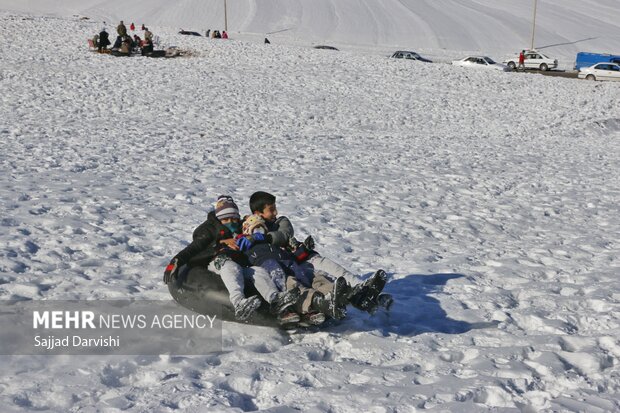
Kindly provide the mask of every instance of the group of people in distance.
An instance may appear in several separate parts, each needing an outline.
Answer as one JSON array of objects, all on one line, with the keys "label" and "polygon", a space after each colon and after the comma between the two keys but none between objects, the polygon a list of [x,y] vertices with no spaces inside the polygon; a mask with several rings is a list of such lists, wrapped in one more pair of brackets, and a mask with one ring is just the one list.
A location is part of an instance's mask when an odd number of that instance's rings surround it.
[{"label": "group of people in distance", "polygon": [[228,39],[228,35],[226,31],[225,30],[220,33],[219,30],[215,30],[211,31],[211,29],[208,29],[205,34],[206,38],[219,39]]},{"label": "group of people in distance", "polygon": [[[144,38],[143,40],[135,32],[132,37],[128,33],[127,28],[122,20],[117,27],[117,37],[113,45],[111,50],[119,54],[128,56],[132,54],[135,49],[140,49],[142,56],[153,51],[153,34],[143,23],[142,27]],[[111,45],[108,32],[104,26],[100,33],[94,36],[93,41],[94,46],[97,48],[98,52],[102,53],[106,51],[108,46]],[[133,32],[135,31],[135,26],[132,22],[129,29]]]},{"label": "group of people in distance", "polygon": [[[195,229],[192,242],[172,259],[164,271],[164,280],[166,284],[176,281],[181,268],[186,265],[193,271],[207,271],[220,276],[226,288],[238,321],[248,320],[265,300],[269,305],[270,311],[283,327],[319,325],[329,318],[339,320],[347,316],[346,306],[350,304],[359,309],[373,314],[381,307],[389,309],[393,302],[392,296],[381,292],[386,281],[386,273],[380,269],[365,281],[340,265],[316,252],[314,242],[311,236],[300,242],[294,237],[293,226],[287,217],[278,215],[275,195],[260,191],[251,195],[249,203],[251,213],[242,220],[238,207],[231,196],[222,196],[218,198],[213,211],[209,212],[207,220]],[[259,295],[246,297],[244,293],[245,283],[252,283]]]}]

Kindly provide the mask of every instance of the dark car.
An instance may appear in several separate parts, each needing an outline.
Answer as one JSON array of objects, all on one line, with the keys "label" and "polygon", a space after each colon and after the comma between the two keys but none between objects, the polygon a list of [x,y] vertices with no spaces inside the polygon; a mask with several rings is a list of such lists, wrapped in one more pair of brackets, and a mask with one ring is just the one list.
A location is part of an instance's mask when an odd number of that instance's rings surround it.
[{"label": "dark car", "polygon": [[186,35],[199,36],[203,36],[199,33],[194,31],[188,31],[182,30],[178,32],[180,33],[179,34]]},{"label": "dark car", "polygon": [[408,51],[397,51],[390,57],[393,58],[415,60],[423,62],[432,63],[432,61],[428,59],[422,57],[418,54],[416,52]]},{"label": "dark car", "polygon": [[316,49],[318,49],[333,50],[337,51],[340,50],[335,47],[326,45],[318,45],[313,47]]}]

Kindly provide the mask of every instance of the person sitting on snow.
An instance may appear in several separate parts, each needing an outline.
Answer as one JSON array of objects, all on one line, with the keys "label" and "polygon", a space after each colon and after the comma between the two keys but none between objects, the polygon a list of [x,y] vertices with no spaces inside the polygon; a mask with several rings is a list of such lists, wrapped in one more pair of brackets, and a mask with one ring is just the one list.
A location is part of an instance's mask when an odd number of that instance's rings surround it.
[{"label": "person sitting on snow", "polygon": [[290,317],[289,323],[296,323],[300,321],[307,325],[319,325],[324,322],[326,316],[336,319],[343,319],[346,315],[346,303],[347,285],[344,278],[334,281],[330,280],[320,273],[307,274],[313,270],[309,268],[302,268],[296,261],[295,257],[290,251],[272,244],[266,240],[267,227],[263,218],[258,215],[249,215],[243,222],[243,236],[237,238],[236,242],[240,249],[246,253],[251,264],[265,269],[270,275],[275,284],[281,289],[293,289],[298,288],[301,292],[301,298],[294,309],[302,316]]},{"label": "person sitting on snow", "polygon": [[383,270],[376,271],[374,275],[367,280],[363,281],[342,266],[327,258],[322,256],[314,250],[314,242],[310,236],[303,244],[295,240],[293,227],[288,217],[278,215],[275,196],[266,192],[258,191],[250,196],[250,209],[253,214],[259,215],[265,220],[268,230],[267,238],[270,243],[277,246],[294,250],[299,262],[311,269],[309,273],[324,272],[333,280],[343,277],[349,285],[348,302],[357,308],[373,314],[380,306],[389,309],[393,302],[392,296],[381,292],[385,284],[387,276]]},{"label": "person sitting on snow", "polygon": [[145,41],[150,41],[152,44],[153,40],[153,33],[147,28],[145,28],[144,37]]},{"label": "person sitting on snow", "polygon": [[142,41],[140,37],[136,34],[134,34],[133,39],[133,47],[136,48],[140,48],[142,45]]},{"label": "person sitting on snow", "polygon": [[122,54],[130,55],[132,50],[132,41],[130,37],[129,36],[125,36],[122,40],[121,47],[120,45],[119,52]]},{"label": "person sitting on snow", "polygon": [[235,310],[235,317],[239,320],[246,320],[261,306],[261,299],[257,296],[246,298],[244,294],[245,280],[252,280],[256,289],[263,298],[270,304],[272,313],[278,317],[289,312],[290,307],[294,306],[299,299],[300,291],[296,289],[284,292],[279,291],[267,272],[259,267],[250,267],[247,256],[240,252],[234,237],[241,233],[241,228],[239,210],[231,196],[220,196],[217,200],[214,211],[209,212],[207,219],[193,232],[193,241],[173,258],[165,269],[163,281],[167,284],[176,280],[180,268],[184,265],[192,267],[205,267],[210,271],[220,276],[228,291],[230,300]]},{"label": "person sitting on snow", "polygon": [[143,56],[153,52],[153,44],[151,40],[149,39],[145,39],[142,44],[141,53]]},{"label": "person sitting on snow", "polygon": [[121,36],[117,36],[117,37],[114,44],[113,44],[112,48],[113,52],[115,50],[121,49],[120,48],[122,44],[123,39]]}]

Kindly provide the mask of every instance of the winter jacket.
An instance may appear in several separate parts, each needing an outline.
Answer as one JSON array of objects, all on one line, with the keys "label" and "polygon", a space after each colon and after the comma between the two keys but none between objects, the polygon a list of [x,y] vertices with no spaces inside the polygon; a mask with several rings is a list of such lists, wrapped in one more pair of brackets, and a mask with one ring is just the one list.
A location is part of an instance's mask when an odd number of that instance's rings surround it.
[{"label": "winter jacket", "polygon": [[125,25],[123,24],[119,24],[117,27],[117,32],[120,37],[123,37],[127,35],[127,30]]},{"label": "winter jacket", "polygon": [[293,254],[287,250],[265,242],[256,242],[246,253],[248,257],[250,264],[254,266],[260,266],[266,261],[270,259],[278,261],[289,261],[294,262],[295,258]]},{"label": "winter jacket", "polygon": [[109,38],[108,33],[104,30],[99,33],[99,47],[101,48],[105,48],[111,44],[109,40]]},{"label": "winter jacket", "polygon": [[213,210],[208,215],[208,219],[193,231],[193,241],[184,249],[175,256],[181,265],[187,264],[191,267],[200,266],[207,266],[217,255],[226,255],[242,266],[249,266],[250,264],[246,255],[242,252],[233,250],[218,241],[234,238],[232,232],[218,220]]},{"label": "winter jacket", "polygon": [[[287,250],[273,245],[266,242],[256,242],[246,253],[249,261],[252,266],[259,266],[266,270],[274,280],[275,284],[284,286],[286,277],[292,277],[300,282],[307,287],[311,287],[312,283],[311,281],[314,276],[312,267],[304,266],[300,265],[296,260],[294,254]],[[282,270],[282,277],[278,276],[280,270]]]},{"label": "winter jacket", "polygon": [[268,238],[271,244],[280,247],[287,247],[289,243],[290,238],[294,237],[294,232],[293,227],[289,219],[284,216],[280,216],[273,222],[266,222],[267,227],[269,236]]}]

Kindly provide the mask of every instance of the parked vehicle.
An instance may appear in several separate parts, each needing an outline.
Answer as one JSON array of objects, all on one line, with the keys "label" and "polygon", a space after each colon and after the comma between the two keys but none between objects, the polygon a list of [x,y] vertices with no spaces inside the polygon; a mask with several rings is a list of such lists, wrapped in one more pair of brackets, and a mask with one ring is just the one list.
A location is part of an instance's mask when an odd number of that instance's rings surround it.
[{"label": "parked vehicle", "polygon": [[592,66],[580,69],[578,74],[578,78],[595,81],[598,80],[620,81],[620,65],[613,63],[598,63]]},{"label": "parked vehicle", "polygon": [[416,60],[418,61],[432,63],[432,61],[428,59],[421,57],[418,53],[410,51],[397,51],[390,57],[393,58],[403,59]]},{"label": "parked vehicle", "polygon": [[340,50],[335,47],[326,45],[318,45],[313,47],[316,49],[333,50],[337,51]]},{"label": "parked vehicle", "polygon": [[597,53],[579,52],[576,56],[574,70],[579,70],[583,67],[589,67],[597,63],[611,63],[620,64],[620,55],[603,54]]},{"label": "parked vehicle", "polygon": [[178,33],[184,35],[199,36],[203,36],[200,33],[193,31],[180,30]]},{"label": "parked vehicle", "polygon": [[507,66],[497,63],[490,58],[486,56],[469,56],[460,60],[454,61],[453,60],[452,65],[466,67],[471,67],[497,70],[506,71],[508,70]]},{"label": "parked vehicle", "polygon": [[[558,68],[558,63],[557,59],[551,59],[546,55],[536,50],[525,50],[524,56],[525,58],[524,64],[526,69],[537,69],[542,71],[546,71]],[[502,62],[509,67],[510,70],[514,70],[518,67],[519,59],[519,53],[514,56]]]}]

